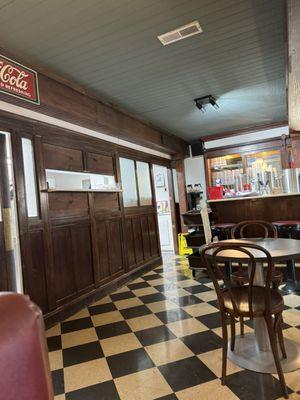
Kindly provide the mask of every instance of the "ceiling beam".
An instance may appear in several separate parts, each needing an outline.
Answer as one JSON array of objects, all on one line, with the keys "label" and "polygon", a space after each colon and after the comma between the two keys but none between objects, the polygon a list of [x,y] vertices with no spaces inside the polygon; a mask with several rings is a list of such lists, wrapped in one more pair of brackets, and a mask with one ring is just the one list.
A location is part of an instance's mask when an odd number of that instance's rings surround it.
[{"label": "ceiling beam", "polygon": [[222,139],[229,137],[236,136],[240,136],[238,135],[244,134],[261,131],[279,127],[286,126],[288,123],[287,119],[283,121],[280,121],[268,124],[261,125],[230,131],[221,132],[216,134],[206,135],[202,136],[197,140],[200,141],[206,142],[208,141]]}]

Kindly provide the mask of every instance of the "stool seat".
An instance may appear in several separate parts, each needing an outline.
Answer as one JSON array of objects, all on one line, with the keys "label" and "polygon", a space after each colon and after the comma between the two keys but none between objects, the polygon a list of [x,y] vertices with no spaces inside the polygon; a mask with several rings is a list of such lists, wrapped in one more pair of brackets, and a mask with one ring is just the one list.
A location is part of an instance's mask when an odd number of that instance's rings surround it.
[{"label": "stool seat", "polygon": [[221,223],[217,224],[214,224],[212,228],[219,229],[226,229],[231,228],[235,226],[235,223]]},{"label": "stool seat", "polygon": [[273,221],[272,223],[273,225],[282,226],[282,227],[285,226],[296,226],[300,225],[300,221],[298,220],[284,220],[282,221]]}]

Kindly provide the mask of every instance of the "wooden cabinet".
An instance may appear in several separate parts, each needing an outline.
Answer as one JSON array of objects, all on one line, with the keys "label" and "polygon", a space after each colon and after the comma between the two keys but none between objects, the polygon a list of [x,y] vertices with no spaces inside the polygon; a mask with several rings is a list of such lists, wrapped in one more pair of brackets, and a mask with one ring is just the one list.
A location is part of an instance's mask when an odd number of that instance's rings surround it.
[{"label": "wooden cabinet", "polygon": [[83,164],[83,154],[81,150],[73,149],[54,145],[50,144],[43,144],[44,161],[44,165],[46,169],[68,170],[71,171],[84,171]]},{"label": "wooden cabinet", "polygon": [[[38,140],[38,144],[34,143],[37,179],[37,186],[40,215],[31,219],[19,204],[22,256],[24,268],[24,283],[25,291],[43,310],[47,319],[54,321],[56,315],[66,316],[71,307],[76,307],[86,301],[87,297],[93,296],[113,285],[129,271],[131,273],[147,264],[160,262],[160,255],[155,208],[151,206],[136,207],[128,213],[122,206],[122,192],[105,192],[45,191],[46,183],[45,169],[67,170],[80,172],[87,170],[92,173],[118,176],[116,157],[116,150],[112,156],[100,152],[94,152],[86,140],[63,137],[61,147],[58,140],[47,135],[47,143],[43,143],[43,133]],[[18,177],[18,188],[19,203],[24,205],[24,179],[22,159],[19,154],[16,162],[18,171],[22,171]],[[0,253],[0,267],[4,263]],[[0,230],[0,249],[1,251],[1,228]]]}]

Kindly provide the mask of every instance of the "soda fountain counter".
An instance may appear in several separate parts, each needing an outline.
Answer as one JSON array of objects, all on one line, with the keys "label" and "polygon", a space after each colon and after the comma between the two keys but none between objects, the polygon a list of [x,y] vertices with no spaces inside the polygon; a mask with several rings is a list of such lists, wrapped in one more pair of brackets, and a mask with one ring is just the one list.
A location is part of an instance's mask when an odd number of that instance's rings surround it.
[{"label": "soda fountain counter", "polygon": [[244,220],[251,220],[260,219],[268,221],[289,220],[300,220],[300,161],[297,152],[292,156],[288,151],[283,140],[274,140],[267,142],[240,145],[209,150],[205,153],[205,161],[208,205],[212,211],[212,220],[216,223],[235,223]]}]

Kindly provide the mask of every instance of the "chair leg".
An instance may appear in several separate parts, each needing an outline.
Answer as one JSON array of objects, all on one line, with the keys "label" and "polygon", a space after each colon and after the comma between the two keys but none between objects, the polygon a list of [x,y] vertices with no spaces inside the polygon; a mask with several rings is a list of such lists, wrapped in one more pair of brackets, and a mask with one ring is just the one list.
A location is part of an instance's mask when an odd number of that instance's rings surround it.
[{"label": "chair leg", "polygon": [[241,315],[240,320],[240,334],[243,338],[244,334],[244,319]]},{"label": "chair leg", "polygon": [[278,339],[282,355],[285,360],[287,357],[285,347],[283,334],[282,327],[283,321],[281,313],[280,315],[276,316],[278,319],[277,325],[277,329]]},{"label": "chair leg", "polygon": [[282,389],[284,397],[288,399],[289,398],[286,385],[285,380],[280,361],[279,356],[275,331],[273,327],[272,319],[271,315],[267,315],[269,316],[265,316],[265,319],[269,336],[270,342],[271,347],[277,371]]},{"label": "chair leg", "polygon": [[228,339],[227,325],[227,321],[226,314],[223,314],[223,312],[221,317],[222,323],[222,336],[223,340],[222,357],[222,377],[221,381],[222,385],[225,385],[226,378],[227,360]]},{"label": "chair leg", "polygon": [[235,345],[235,320],[234,316],[230,315],[230,319],[231,333],[231,351],[234,351]]}]

